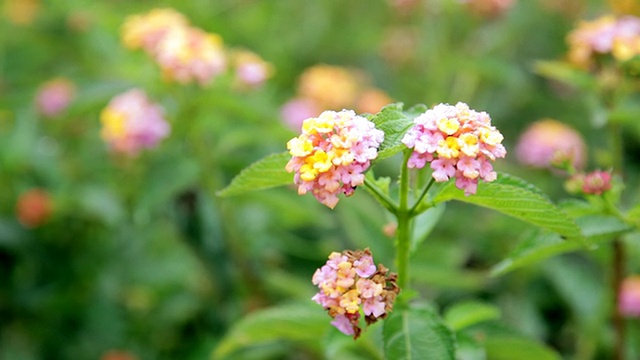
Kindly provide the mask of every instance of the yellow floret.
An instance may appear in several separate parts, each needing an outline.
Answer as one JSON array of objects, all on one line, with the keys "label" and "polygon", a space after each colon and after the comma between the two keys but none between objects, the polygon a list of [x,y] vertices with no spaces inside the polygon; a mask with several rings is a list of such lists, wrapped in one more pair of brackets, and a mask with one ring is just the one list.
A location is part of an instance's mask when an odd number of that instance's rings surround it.
[{"label": "yellow floret", "polygon": [[464,133],[459,136],[458,140],[461,152],[468,156],[473,157],[477,155],[479,151],[478,138],[476,135],[469,133]]},{"label": "yellow floret", "polygon": [[484,129],[480,129],[480,140],[486,144],[492,146],[494,146],[501,143],[503,139],[503,135],[498,131],[494,129],[488,128],[482,128]]},{"label": "yellow floret", "polygon": [[305,156],[309,154],[313,151],[313,145],[311,141],[306,136],[302,135],[302,136],[295,138],[291,139],[287,144],[287,148],[292,156],[296,156],[300,157]]},{"label": "yellow floret", "polygon": [[121,112],[115,111],[110,108],[105,108],[101,113],[100,118],[103,128],[101,132],[101,136],[108,139],[125,137],[126,133],[125,122],[125,117]]},{"label": "yellow floret", "polygon": [[354,289],[344,293],[340,301],[340,305],[345,309],[347,313],[353,314],[359,311],[359,305],[361,301],[358,294],[357,290]]},{"label": "yellow floret", "polygon": [[450,136],[445,139],[439,142],[437,150],[438,156],[446,158],[457,158],[459,154],[460,147],[458,143],[458,138]]},{"label": "yellow floret", "polygon": [[442,118],[436,121],[439,130],[447,134],[448,135],[452,135],[456,133],[460,127],[460,125],[459,121],[455,118]]}]

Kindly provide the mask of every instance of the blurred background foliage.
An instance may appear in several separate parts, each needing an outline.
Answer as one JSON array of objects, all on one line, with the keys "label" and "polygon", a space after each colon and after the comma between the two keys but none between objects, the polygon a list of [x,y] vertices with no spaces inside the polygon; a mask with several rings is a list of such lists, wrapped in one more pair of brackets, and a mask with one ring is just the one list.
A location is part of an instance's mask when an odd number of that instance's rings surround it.
[{"label": "blurred background foliage", "polygon": [[[501,13],[479,14],[458,1],[204,0],[157,1],[3,0],[0,22],[0,336],[0,359],[206,359],[234,323],[256,310],[293,301],[308,301],[314,292],[310,277],[332,251],[370,247],[377,261],[393,268],[393,240],[384,230],[390,219],[363,190],[331,211],[308,196],[299,197],[293,188],[281,188],[221,199],[215,196],[245,166],[269,153],[285,151],[286,141],[297,134],[283,120],[279,109],[295,95],[300,74],[316,64],[327,64],[358,69],[378,88],[407,105],[463,101],[490,114],[510,151],[527,125],[542,118],[555,118],[577,129],[587,141],[593,165],[604,142],[592,121],[597,114],[589,96],[535,74],[534,61],[563,58],[566,49],[565,36],[580,20],[612,11],[605,2],[572,0],[523,0]],[[583,255],[566,255],[497,278],[488,273],[513,248],[530,226],[493,212],[453,202],[413,260],[416,287],[422,296],[444,310],[453,302],[475,299],[498,305],[502,324],[548,344],[566,357],[606,359],[612,346],[611,329],[607,324],[609,270],[602,265],[610,255],[605,247]],[[252,50],[273,65],[274,74],[262,87],[247,92],[234,89],[231,78],[221,77],[206,87],[164,82],[157,65],[141,52],[128,50],[120,42],[120,29],[127,16],[169,6],[184,14],[193,25],[221,36],[227,46]],[[173,132],[155,148],[131,157],[111,153],[100,137],[100,113],[114,95],[133,87],[142,88],[164,108]],[[45,81],[62,76],[74,82],[78,92],[66,112],[52,119],[42,118],[34,104],[35,93]],[[566,196],[559,175],[525,167],[512,156],[496,164],[499,170],[521,176],[547,192],[555,201]],[[20,195],[33,188],[44,189],[50,197],[51,214],[37,227],[19,223],[16,210]],[[245,355],[272,358],[309,359],[328,357],[317,349],[284,342]],[[633,188],[638,176],[638,138],[631,132],[626,137],[628,186]],[[630,270],[639,272],[640,246],[628,238]],[[376,175],[397,176],[397,159],[390,159],[376,167]],[[638,355],[637,341],[629,351]],[[637,193],[627,200],[637,202]]]}]

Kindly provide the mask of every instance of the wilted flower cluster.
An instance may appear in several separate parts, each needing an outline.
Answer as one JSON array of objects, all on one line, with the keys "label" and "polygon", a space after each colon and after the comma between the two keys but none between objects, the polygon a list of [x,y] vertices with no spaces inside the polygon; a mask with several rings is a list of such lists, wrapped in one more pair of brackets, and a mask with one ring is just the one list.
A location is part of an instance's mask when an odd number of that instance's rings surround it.
[{"label": "wilted flower cluster", "polygon": [[325,308],[333,319],[332,324],[346,335],[353,335],[356,339],[362,331],[359,323],[361,310],[364,314],[367,326],[385,317],[393,308],[393,304],[400,290],[396,283],[397,275],[391,272],[380,263],[377,267],[368,248],[363,251],[345,251],[341,253],[333,252],[329,255],[329,259],[324,266],[316,270],[311,281],[321,289],[312,299]]},{"label": "wilted flower cluster", "polygon": [[304,194],[310,192],[323,204],[331,208],[335,207],[339,200],[337,196],[342,193],[348,196],[353,194],[356,187],[364,183],[364,172],[370,167],[370,161],[377,157],[377,150],[384,138],[384,133],[376,128],[372,122],[350,110],[344,110],[339,112],[325,111],[316,118],[310,118],[305,120],[302,126],[302,134],[292,139],[286,144],[292,158],[286,165],[287,172],[295,172],[294,181],[298,186],[298,194]]},{"label": "wilted flower cluster", "polygon": [[76,89],[74,83],[65,78],[58,78],[48,81],[41,85],[36,95],[35,104],[39,113],[48,118],[56,117],[66,110],[66,109],[74,98]]},{"label": "wilted flower cluster", "polygon": [[433,171],[432,176],[438,182],[443,182],[452,178],[456,179],[456,187],[464,190],[466,195],[475,194],[477,188],[478,180],[493,181],[497,176],[490,161],[506,156],[506,150],[502,144],[503,136],[491,123],[490,116],[485,112],[477,112],[469,108],[467,104],[459,102],[455,106],[447,104],[439,104],[414,119],[415,124],[403,137],[402,142],[413,151],[408,163],[408,168],[422,168],[429,162]]},{"label": "wilted flower cluster", "polygon": [[338,111],[345,108],[355,109],[359,113],[376,113],[384,106],[392,102],[390,98],[381,90],[367,85],[366,77],[363,72],[336,66],[321,64],[309,68],[300,75],[296,97],[283,105],[281,113],[285,122],[295,129],[299,129],[303,120],[311,116],[317,116],[321,109],[325,109]]},{"label": "wilted flower cluster", "polygon": [[531,124],[520,137],[515,150],[518,161],[525,165],[537,168],[546,168],[557,167],[564,163],[566,163],[575,169],[581,169],[585,165],[586,157],[586,145],[581,135],[574,129],[556,120],[550,119],[542,119]]},{"label": "wilted flower cluster", "polygon": [[587,69],[592,67],[597,56],[611,54],[617,61],[626,61],[640,54],[640,18],[630,15],[620,17],[604,16],[594,20],[582,22],[579,26],[568,35],[567,40],[569,47],[568,60],[578,66]]},{"label": "wilted flower cluster", "polygon": [[236,66],[236,77],[240,85],[252,88],[261,85],[272,73],[271,65],[264,61],[257,55],[248,51],[240,51],[234,54],[236,58],[228,59],[228,50],[224,47],[222,38],[216,34],[206,32],[201,29],[191,26],[185,16],[175,10],[167,9],[155,9],[146,14],[131,16],[124,22],[122,29],[122,40],[125,46],[131,49],[142,49],[158,63],[166,78],[183,84],[196,82],[203,86],[208,84],[217,76],[225,72],[230,62]]},{"label": "wilted flower cluster", "polygon": [[164,118],[162,108],[158,105],[151,102],[144,91],[137,89],[132,89],[113,98],[108,105],[101,113],[100,118],[102,125],[101,135],[114,151],[131,154],[137,154],[141,149],[154,147],[158,142],[169,134],[170,126]]},{"label": "wilted flower cluster", "polygon": [[640,278],[639,274],[634,276],[631,276],[625,279],[622,283],[619,295],[619,299],[618,308],[621,314],[625,316],[640,318]]}]

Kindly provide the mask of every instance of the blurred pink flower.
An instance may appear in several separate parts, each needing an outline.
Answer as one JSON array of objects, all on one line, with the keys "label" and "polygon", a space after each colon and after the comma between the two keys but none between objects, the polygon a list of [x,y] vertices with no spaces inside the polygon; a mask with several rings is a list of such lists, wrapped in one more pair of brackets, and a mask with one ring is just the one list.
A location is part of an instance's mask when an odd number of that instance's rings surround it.
[{"label": "blurred pink flower", "polygon": [[244,87],[253,88],[258,87],[264,83],[273,73],[273,66],[269,63],[265,61],[258,55],[250,51],[242,50],[233,54],[233,61],[235,68],[235,74],[237,82]]},{"label": "blurred pink flower", "polygon": [[586,146],[580,134],[572,128],[558,121],[551,119],[545,119],[535,122],[526,129],[519,139],[515,150],[518,161],[525,165],[531,166],[537,168],[550,168],[563,161],[567,161],[576,169],[582,169],[585,164],[586,158]]},{"label": "blurred pink flower", "polygon": [[349,107],[353,104],[358,94],[359,88],[358,76],[351,70],[341,67],[321,64],[306,69],[299,79],[298,94],[302,97],[314,100],[321,108],[333,110],[340,110],[344,108]]},{"label": "blurred pink flower", "polygon": [[153,55],[160,66],[165,77],[170,80],[174,80],[182,84],[190,83],[196,81],[202,86],[207,85],[218,75],[226,70],[227,62],[221,38],[215,34],[207,33],[199,29],[187,27],[177,27],[169,31],[160,40]]},{"label": "blurred pink flower", "polygon": [[169,135],[170,127],[163,116],[163,112],[160,106],[151,102],[143,91],[138,89],[132,89],[113,98],[108,105],[102,112],[100,118],[103,125],[101,135],[114,151],[130,154],[137,154],[142,148],[154,148],[160,140]]},{"label": "blurred pink flower", "polygon": [[128,48],[133,49],[137,49],[141,48],[151,54],[155,54],[157,45],[164,36],[173,29],[177,27],[189,27],[189,22],[185,16],[173,9],[167,8],[154,9],[143,15],[133,15],[128,17],[125,21],[121,29],[121,36],[123,44]]},{"label": "blurred pink flower", "polygon": [[133,49],[141,48],[158,63],[166,79],[183,84],[197,82],[202,86],[207,85],[218,75],[226,70],[227,62],[225,51],[221,37],[216,34],[208,33],[198,28],[190,26],[186,17],[172,9],[155,9],[144,15],[135,15],[128,18],[122,26],[122,41],[126,47]]},{"label": "blurred pink flower", "polygon": [[511,8],[514,4],[515,0],[459,0],[463,3],[474,13],[481,16],[489,18],[497,17],[502,15]]},{"label": "blurred pink flower", "polygon": [[630,15],[619,17],[610,15],[603,16],[592,21],[582,21],[575,30],[568,34],[567,38],[567,42],[569,46],[568,59],[570,62],[582,68],[588,69],[592,67],[594,63],[594,59],[599,55],[611,54],[616,60],[623,61],[628,60],[635,56],[640,54],[640,18]]},{"label": "blurred pink flower", "polygon": [[383,91],[379,89],[373,88],[369,88],[360,93],[356,101],[356,105],[355,105],[357,113],[368,113],[373,114],[377,113],[385,106],[393,102],[391,98]]},{"label": "blurred pink flower", "polygon": [[623,316],[640,318],[640,274],[626,278],[623,282],[620,290],[618,308],[620,312]]},{"label": "blurred pink flower", "polygon": [[50,118],[57,117],[65,111],[75,96],[76,89],[74,84],[69,80],[65,78],[58,78],[49,81],[41,85],[36,95],[35,102],[38,112],[45,117]]},{"label": "blurred pink flower", "polygon": [[300,131],[303,121],[308,118],[317,117],[320,113],[320,108],[313,100],[305,98],[294,98],[283,105],[280,112],[283,119],[288,126],[295,131]]}]

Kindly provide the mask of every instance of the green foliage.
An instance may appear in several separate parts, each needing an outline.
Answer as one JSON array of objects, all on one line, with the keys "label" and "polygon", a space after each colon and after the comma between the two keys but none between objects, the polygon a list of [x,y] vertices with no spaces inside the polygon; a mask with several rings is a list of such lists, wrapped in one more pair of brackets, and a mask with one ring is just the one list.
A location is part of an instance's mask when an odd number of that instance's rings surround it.
[{"label": "green foliage", "polygon": [[492,182],[481,182],[478,186],[477,193],[472,196],[465,196],[462,190],[457,189],[451,180],[433,199],[436,204],[450,200],[457,200],[492,209],[516,218],[555,232],[572,241],[583,242],[583,236],[575,221],[556,206],[544,195],[532,185],[506,174],[500,174],[497,180]]},{"label": "green foliage", "polygon": [[[243,359],[242,351],[247,349],[265,347],[273,343],[284,342],[290,344],[288,352],[297,346],[317,353],[321,352],[320,346],[321,334],[328,330],[328,318],[325,312],[319,307],[311,302],[296,304],[288,304],[255,312],[245,317],[234,325],[218,345],[211,356],[211,360],[234,359]],[[273,354],[266,353],[266,358]]]},{"label": "green foliage", "polygon": [[247,192],[269,188],[293,183],[293,176],[285,170],[285,166],[291,157],[286,151],[282,153],[269,155],[251,165],[238,174],[227,187],[217,192],[218,196],[232,196],[242,194]]},{"label": "green foliage", "polygon": [[496,306],[489,304],[476,301],[465,302],[457,303],[446,311],[444,315],[444,321],[450,329],[456,332],[481,322],[496,320],[500,317],[500,310]]},{"label": "green foliage", "polygon": [[383,333],[384,337],[384,351],[387,359],[409,360],[414,359],[455,359],[455,342],[453,334],[444,324],[439,317],[433,310],[426,307],[418,306],[406,309],[396,309],[385,321]]},{"label": "green foliage", "polygon": [[413,125],[413,118],[418,115],[422,109],[426,110],[424,105],[416,106],[404,112],[402,103],[395,103],[384,107],[378,114],[374,115],[371,119],[378,129],[382,130],[385,134],[385,138],[379,149],[377,161],[390,157],[406,148],[401,142],[402,139],[407,130]]}]

